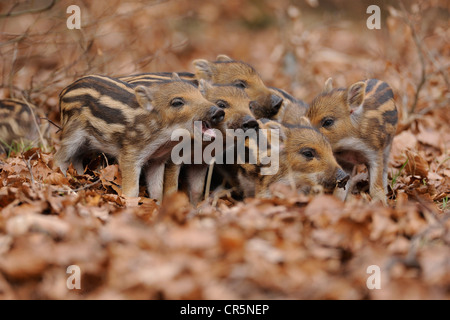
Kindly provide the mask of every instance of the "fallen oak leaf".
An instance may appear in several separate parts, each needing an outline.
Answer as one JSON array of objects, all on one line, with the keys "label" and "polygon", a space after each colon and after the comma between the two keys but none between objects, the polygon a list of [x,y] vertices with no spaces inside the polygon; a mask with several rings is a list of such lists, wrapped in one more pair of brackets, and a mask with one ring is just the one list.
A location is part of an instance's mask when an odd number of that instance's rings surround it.
[{"label": "fallen oak leaf", "polygon": [[19,205],[14,207],[13,212],[14,216],[17,216],[25,214],[39,214],[41,213],[48,208],[48,204],[46,201],[42,200],[30,201],[32,200],[28,199],[26,200],[30,202],[28,203],[22,203]]},{"label": "fallen oak leaf", "polygon": [[[39,232],[43,233],[48,234],[52,237],[57,239],[64,238],[70,229],[70,225],[65,221],[56,216],[38,214],[33,212],[29,213],[19,214],[7,220],[6,225],[6,229],[7,233],[12,235],[17,236],[25,234],[30,231]],[[35,205],[31,205],[26,208],[22,208],[22,210],[30,208],[34,206],[39,207]]]},{"label": "fallen oak leaf", "polygon": [[380,208],[372,213],[372,222],[370,226],[370,240],[375,241],[382,241],[385,243],[390,243],[395,240],[399,232],[399,225],[391,217],[391,210],[387,208]]},{"label": "fallen oak leaf", "polygon": [[39,254],[35,253],[31,250],[22,249],[18,250],[17,249],[10,252],[4,257],[0,261],[0,270],[9,278],[20,280],[24,280],[28,278],[31,278],[39,276],[46,270],[48,264],[45,258]]},{"label": "fallen oak leaf", "polygon": [[168,219],[173,220],[181,224],[185,223],[188,215],[191,211],[192,207],[186,194],[180,192],[176,192],[163,199],[162,205],[160,210],[159,219]]},{"label": "fallen oak leaf", "polygon": [[316,226],[321,228],[326,227],[330,224],[335,222],[341,217],[344,207],[344,203],[333,196],[327,195],[319,195],[321,196],[314,197],[310,203],[306,206],[305,210],[305,214]]},{"label": "fallen oak leaf", "polygon": [[108,193],[102,195],[102,199],[107,202],[113,203],[122,207],[123,206],[127,203],[122,200],[123,198],[118,195],[114,194],[110,194]]},{"label": "fallen oak leaf", "polygon": [[44,197],[45,199],[49,204],[53,214],[59,214],[63,210],[65,206],[63,202],[63,198],[58,196],[53,196],[51,188],[47,188],[44,193]]},{"label": "fallen oak leaf", "polygon": [[106,183],[116,181],[116,180],[120,182],[121,182],[121,177],[119,171],[118,165],[110,165],[100,170],[102,176],[106,182]]},{"label": "fallen oak leaf", "polygon": [[200,252],[207,249],[213,248],[219,243],[217,234],[215,231],[208,229],[200,229],[189,226],[185,226],[174,228],[164,236],[164,245],[172,250],[177,250],[182,249],[192,251],[198,251]]},{"label": "fallen oak leaf", "polygon": [[429,171],[427,177],[430,180],[440,180],[445,179],[442,176],[432,171]]},{"label": "fallen oak leaf", "polygon": [[49,166],[42,161],[43,160],[37,159],[33,161],[31,168],[34,179],[38,180],[43,180],[47,178],[50,175],[54,173],[54,171],[48,167]]},{"label": "fallen oak leaf", "polygon": [[429,130],[425,129],[421,122],[418,124],[419,132],[417,135],[417,140],[421,143],[425,145],[429,145],[439,150],[441,149],[441,141],[442,135],[436,130]]},{"label": "fallen oak leaf", "polygon": [[98,206],[102,203],[100,203],[101,199],[101,195],[93,191],[91,192],[86,192],[85,197],[84,196],[87,205],[92,206]]},{"label": "fallen oak leaf", "polygon": [[14,174],[18,174],[28,170],[28,169],[24,163],[20,160],[23,163],[18,162],[18,163],[8,161],[8,163],[4,163],[2,166],[2,170],[8,173],[10,174],[8,175]]},{"label": "fallen oak leaf", "polygon": [[140,197],[140,203],[139,209],[135,211],[136,216],[143,220],[147,222],[152,222],[155,218],[157,215],[159,207],[155,200],[153,199],[148,198],[144,197]]},{"label": "fallen oak leaf", "polygon": [[405,161],[404,156],[404,150],[415,150],[417,143],[417,139],[415,135],[409,130],[405,130],[399,134],[394,137],[391,150],[390,157],[390,162],[394,167],[398,167],[402,165]]},{"label": "fallen oak leaf", "polygon": [[406,164],[405,169],[406,173],[413,176],[419,176],[422,178],[426,178],[428,175],[429,169],[428,162],[418,153],[410,150],[406,150],[406,154],[408,161]]},{"label": "fallen oak leaf", "polygon": [[79,173],[74,169],[76,168],[74,168],[72,163],[70,163],[68,168],[66,172],[67,177],[69,177],[74,178],[83,174],[83,172]]},{"label": "fallen oak leaf", "polygon": [[91,206],[87,208],[93,216],[99,219],[103,222],[105,222],[108,220],[109,216],[109,211],[107,206],[97,207],[93,207]]},{"label": "fallen oak leaf", "polygon": [[11,249],[13,242],[13,237],[10,235],[0,235],[0,255],[2,255],[9,251]]},{"label": "fallen oak leaf", "polygon": [[0,188],[0,207],[5,208],[5,207],[16,199],[16,194],[18,190],[17,188],[9,187],[4,187]]},{"label": "fallen oak leaf", "polygon": [[88,189],[93,186],[96,185],[102,181],[100,179],[91,183],[75,189],[71,189],[69,186],[68,189],[53,189],[52,191],[60,193],[75,193],[83,190]]},{"label": "fallen oak leaf", "polygon": [[100,170],[100,179],[102,182],[102,184],[105,188],[110,187],[120,196],[122,195],[122,189],[119,187],[123,184],[122,183],[121,175],[117,164],[113,165],[110,165]]},{"label": "fallen oak leaf", "polygon": [[124,199],[125,205],[128,208],[138,207],[139,205],[140,197],[134,197],[122,196],[122,199]]},{"label": "fallen oak leaf", "polygon": [[70,185],[69,181],[66,176],[58,172],[53,172],[47,176],[44,180],[43,182],[48,184],[55,185]]},{"label": "fallen oak leaf", "polygon": [[259,256],[265,259],[271,263],[275,264],[284,262],[284,256],[283,251],[271,245],[268,241],[258,238],[253,238],[248,240],[245,246],[245,249],[247,252],[252,251],[256,252]]}]

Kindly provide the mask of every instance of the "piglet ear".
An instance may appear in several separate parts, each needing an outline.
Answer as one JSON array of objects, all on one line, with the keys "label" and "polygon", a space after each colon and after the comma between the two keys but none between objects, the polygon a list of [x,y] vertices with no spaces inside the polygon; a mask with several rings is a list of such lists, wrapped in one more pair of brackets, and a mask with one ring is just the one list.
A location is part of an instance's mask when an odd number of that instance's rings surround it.
[{"label": "piglet ear", "polygon": [[178,74],[175,72],[173,72],[171,76],[171,79],[174,81],[182,81]]},{"label": "piglet ear", "polygon": [[198,59],[193,61],[193,64],[196,69],[196,73],[197,79],[200,79],[211,80],[213,71],[212,70],[211,63],[208,61],[204,59]]},{"label": "piglet ear", "polygon": [[298,124],[304,126],[308,126],[308,127],[312,126],[311,123],[307,117],[303,116],[302,116],[299,120]]},{"label": "piglet ear", "polygon": [[153,92],[151,88],[140,85],[135,88],[135,94],[138,102],[140,106],[150,112],[154,110],[154,108],[152,104],[153,98]]},{"label": "piglet ear", "polygon": [[347,92],[347,102],[351,109],[353,109],[357,108],[362,105],[363,101],[364,101],[365,95],[366,83],[364,82],[357,82],[350,86]]},{"label": "piglet ear", "polygon": [[332,79],[331,77],[327,79],[324,85],[324,87],[322,93],[327,93],[331,92],[333,88],[332,85]]},{"label": "piglet ear", "polygon": [[233,61],[233,59],[232,59],[226,55],[222,54],[221,54],[216,57],[216,61],[221,62]]},{"label": "piglet ear", "polygon": [[209,81],[202,79],[199,80],[199,85],[198,87],[200,91],[203,96],[206,96],[207,93],[212,87],[211,83]]},{"label": "piglet ear", "polygon": [[287,128],[286,128],[281,124],[278,122],[270,120],[266,122],[265,122],[263,118],[261,122],[259,119],[260,128],[264,129],[273,130],[279,130],[279,136],[281,143],[285,142],[286,138],[286,132]]}]

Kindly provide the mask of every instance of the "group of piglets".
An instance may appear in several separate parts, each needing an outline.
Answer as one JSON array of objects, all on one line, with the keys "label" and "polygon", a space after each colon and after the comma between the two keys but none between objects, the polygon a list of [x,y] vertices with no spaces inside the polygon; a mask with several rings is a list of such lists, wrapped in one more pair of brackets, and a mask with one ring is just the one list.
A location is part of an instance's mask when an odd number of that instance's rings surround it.
[{"label": "group of piglets", "polygon": [[[245,158],[257,153],[261,138],[266,140],[266,155],[278,155],[269,159],[276,162],[276,170],[268,174],[266,168],[273,165],[257,155],[254,161],[217,162],[215,173],[243,197],[271,197],[271,184],[283,183],[305,193],[318,189],[335,194],[344,200],[354,187],[355,166],[361,164],[366,166],[369,178],[369,193],[372,200],[387,204],[387,167],[392,141],[396,131],[398,117],[392,90],[387,83],[374,79],[359,81],[346,88],[333,88],[331,77],[327,80],[321,93],[316,96],[309,105],[278,88],[267,87],[256,70],[249,64],[219,54],[215,61],[200,59],[193,62],[195,73],[181,72],[144,73],[116,78],[96,75],[82,77],[65,88],[60,94],[61,134],[60,144],[55,156],[56,163],[64,174],[71,163],[78,173],[84,172],[85,166],[93,155],[103,153],[117,160],[122,176],[122,192],[124,196],[135,197],[139,196],[139,181],[141,176],[145,177],[149,197],[159,202],[166,196],[184,188],[193,204],[200,202],[205,192],[205,183],[208,171],[214,167],[208,162],[179,163],[173,159],[173,151],[179,141],[173,139],[173,131],[184,128],[193,147],[192,159],[209,147],[219,135],[223,135],[223,153],[215,154],[216,160],[228,158],[226,153],[240,148],[229,144],[230,132],[257,132],[256,136],[244,134]],[[36,140],[37,132],[41,132],[36,119],[40,118],[30,104],[11,99],[0,101],[0,138],[5,151],[14,139]],[[201,138],[200,149],[193,146]],[[194,123],[200,124],[196,132]]]}]

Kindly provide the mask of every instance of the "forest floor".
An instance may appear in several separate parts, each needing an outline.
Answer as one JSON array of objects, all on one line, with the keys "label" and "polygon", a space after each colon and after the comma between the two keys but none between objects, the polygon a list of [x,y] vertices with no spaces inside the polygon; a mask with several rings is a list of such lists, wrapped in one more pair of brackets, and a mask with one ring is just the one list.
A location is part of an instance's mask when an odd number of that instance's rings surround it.
[{"label": "forest floor", "polygon": [[[390,154],[388,207],[372,202],[364,191],[343,202],[330,195],[303,195],[285,186],[273,186],[274,198],[233,201],[226,197],[207,199],[195,208],[182,193],[174,194],[159,206],[146,197],[126,198],[120,195],[121,176],[116,164],[99,169],[89,169],[81,175],[70,169],[66,177],[55,167],[53,156],[59,145],[59,136],[54,127],[48,149],[37,148],[0,155],[0,300],[5,299],[450,299],[450,146],[449,77],[450,37],[447,19],[440,19],[437,6],[421,3],[406,10],[390,8],[381,31],[366,30],[365,21],[351,21],[289,5],[289,1],[266,2],[259,8],[252,1],[238,6],[235,1],[218,1],[216,5],[206,4],[192,9],[190,1],[166,2],[143,9],[139,3],[113,1],[107,10],[96,4],[83,8],[83,32],[65,29],[65,0],[48,11],[0,20],[3,85],[0,90],[0,97],[26,98],[42,109],[53,122],[59,124],[58,93],[82,74],[97,73],[114,76],[148,71],[192,71],[191,61],[195,58],[213,59],[222,53],[254,65],[268,85],[277,86],[308,102],[320,91],[325,80],[331,76],[339,86],[348,86],[361,79],[370,77],[385,80],[394,90],[401,121]],[[73,271],[75,265],[81,273],[81,289],[70,289],[67,282]],[[381,284],[381,289],[372,289],[371,284]]]}]

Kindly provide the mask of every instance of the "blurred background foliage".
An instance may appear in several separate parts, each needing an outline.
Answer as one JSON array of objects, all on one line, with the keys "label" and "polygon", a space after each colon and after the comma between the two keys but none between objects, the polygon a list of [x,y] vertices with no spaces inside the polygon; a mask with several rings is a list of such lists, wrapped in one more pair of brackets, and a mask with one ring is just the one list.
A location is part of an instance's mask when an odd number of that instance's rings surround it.
[{"label": "blurred background foliage", "polygon": [[[445,0],[420,1],[379,1],[309,0],[305,1],[285,0],[221,0],[209,1],[197,0],[113,1],[63,0],[9,0],[0,2],[0,60],[1,86],[0,97],[23,96],[41,106],[48,112],[57,111],[57,95],[61,89],[80,76],[93,73],[113,76],[143,72],[166,71],[193,71],[192,60],[199,58],[213,59],[219,54],[225,54],[254,65],[268,85],[277,86],[308,102],[317,94],[328,77],[333,77],[335,85],[346,86],[360,79],[373,77],[385,80],[394,88],[403,123],[408,123],[409,112],[447,103],[449,96],[449,2]],[[381,9],[381,30],[370,30],[366,27],[367,7],[376,3]],[[81,30],[69,30],[66,26],[67,6],[77,4],[81,10]]]}]

